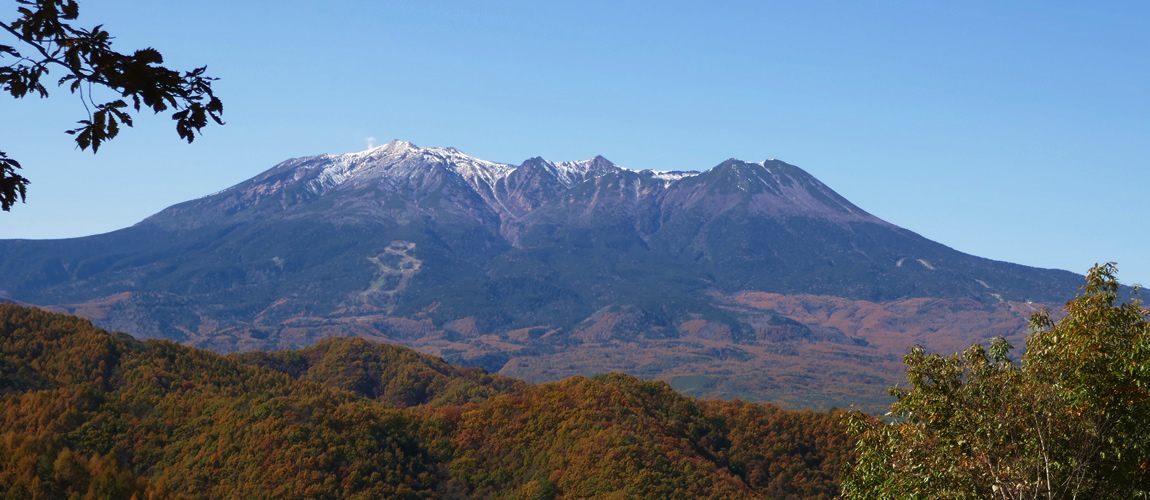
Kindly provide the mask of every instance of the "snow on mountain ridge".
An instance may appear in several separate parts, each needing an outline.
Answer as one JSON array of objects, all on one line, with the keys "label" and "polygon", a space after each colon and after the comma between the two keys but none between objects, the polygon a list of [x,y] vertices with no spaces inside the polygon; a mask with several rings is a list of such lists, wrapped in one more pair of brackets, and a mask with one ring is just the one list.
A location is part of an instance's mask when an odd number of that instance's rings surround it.
[{"label": "snow on mountain ridge", "polygon": [[645,170],[638,173],[646,173],[656,179],[663,181],[664,187],[666,187],[675,182],[682,179],[699,175],[701,172],[681,171],[663,171]]},{"label": "snow on mountain ridge", "polygon": [[545,161],[553,167],[556,174],[559,179],[564,185],[568,187],[584,179],[589,172],[594,158],[582,161],[571,161],[555,162]]},{"label": "snow on mountain ridge", "polygon": [[[320,195],[345,184],[358,187],[388,179],[396,180],[417,178],[427,174],[429,166],[438,165],[455,174],[479,194],[493,203],[496,184],[521,167],[476,158],[454,148],[420,147],[408,141],[394,140],[385,144],[361,151],[342,154],[325,154],[284,161],[276,170],[294,170],[294,180],[306,182],[306,189],[314,195]],[[564,186],[569,188],[580,182],[605,174],[616,169],[633,172],[659,180],[667,187],[681,179],[697,175],[701,172],[636,170],[618,166],[599,155],[586,160],[554,162],[538,158],[545,168]]]},{"label": "snow on mountain ridge", "polygon": [[[753,195],[751,205],[756,212],[768,215],[815,215],[838,222],[852,221],[885,222],[855,206],[798,167],[774,159],[750,163],[732,158],[705,172],[636,170],[619,166],[600,156],[580,161],[552,162],[539,157],[528,159],[518,166],[478,159],[453,148],[421,148],[409,142],[396,140],[380,146],[345,154],[327,154],[289,159],[254,178],[200,200],[218,200],[239,207],[251,206],[264,199],[275,198],[285,206],[331,195],[383,192],[435,192],[447,183],[469,203],[468,207],[508,221],[519,219],[554,200],[579,184],[605,176],[612,182],[593,186],[594,190],[607,186],[634,188],[636,197],[643,191],[644,195],[699,198],[712,191],[734,188]],[[703,182],[679,183],[688,178],[702,179]]]},{"label": "snow on mountain ridge", "polygon": [[[332,163],[324,167],[315,180],[316,187],[325,190],[340,184],[353,177],[396,174],[394,165],[417,157],[425,163],[440,163],[462,176],[472,187],[485,191],[519,167],[503,163],[493,162],[468,155],[453,147],[441,148],[432,147],[422,148],[408,141],[394,140],[389,143],[362,151],[337,155],[321,155]],[[603,174],[612,167],[651,176],[664,182],[665,187],[680,179],[700,174],[699,172],[636,170],[616,165],[600,155],[586,160],[554,162],[540,158],[563,185],[569,187],[584,180]]]},{"label": "snow on mountain ridge", "polygon": [[320,155],[322,163],[319,173],[309,182],[309,188],[317,194],[352,180],[364,182],[375,182],[384,177],[409,177],[431,164],[440,164],[459,175],[474,188],[479,189],[481,185],[491,186],[497,179],[504,177],[514,170],[513,166],[475,158],[452,148],[421,148],[407,141],[394,140],[384,145],[357,152],[337,155]]}]

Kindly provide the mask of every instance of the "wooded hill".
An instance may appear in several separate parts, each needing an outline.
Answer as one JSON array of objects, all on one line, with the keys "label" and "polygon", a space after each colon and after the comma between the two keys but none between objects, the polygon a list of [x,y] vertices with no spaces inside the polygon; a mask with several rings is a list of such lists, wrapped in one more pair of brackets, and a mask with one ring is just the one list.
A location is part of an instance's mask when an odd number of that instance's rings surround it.
[{"label": "wooded hill", "polygon": [[767,404],[699,400],[682,396],[665,384],[615,374],[534,385],[471,368],[459,368],[405,348],[354,339],[331,339],[302,350],[225,356],[163,340],[138,341],[126,335],[97,329],[85,319],[0,303],[0,490],[5,498],[581,498],[585,497],[710,498],[828,498],[837,494],[839,469],[850,451],[837,414],[807,411],[791,412]]}]

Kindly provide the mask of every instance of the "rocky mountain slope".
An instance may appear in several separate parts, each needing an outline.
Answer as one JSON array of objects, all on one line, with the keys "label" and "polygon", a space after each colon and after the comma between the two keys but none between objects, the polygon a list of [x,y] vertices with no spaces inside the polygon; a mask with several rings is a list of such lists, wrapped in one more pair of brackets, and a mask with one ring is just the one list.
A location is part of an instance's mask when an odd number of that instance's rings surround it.
[{"label": "rocky mountain slope", "polygon": [[[731,159],[703,172],[630,171],[603,158],[557,163],[535,157],[515,166],[475,159],[452,148],[422,148],[395,141],[360,153],[294,158],[227,190],[168,208],[130,228],[91,237],[48,241],[0,240],[0,296],[15,302],[47,306],[89,317],[101,326],[226,352],[301,347],[332,335],[355,335],[411,346],[461,362],[536,380],[616,369],[668,380],[687,391],[821,406],[878,396],[881,386],[897,381],[897,358],[908,342],[943,348],[1000,334],[1021,335],[1030,309],[1070,300],[1081,278],[1069,272],[1033,268],[969,256],[869,215],[799,168],[774,159],[755,163]],[[812,356],[831,368],[813,368]]]}]

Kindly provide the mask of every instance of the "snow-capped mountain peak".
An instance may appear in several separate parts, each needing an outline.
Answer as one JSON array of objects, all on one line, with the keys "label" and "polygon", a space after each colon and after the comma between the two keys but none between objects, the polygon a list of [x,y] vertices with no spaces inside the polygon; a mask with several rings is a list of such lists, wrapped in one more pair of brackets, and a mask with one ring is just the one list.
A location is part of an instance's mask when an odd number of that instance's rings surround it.
[{"label": "snow-capped mountain peak", "polygon": [[[340,193],[350,194],[362,189],[375,187],[389,193],[437,192],[447,184],[463,189],[455,200],[469,199],[480,203],[464,210],[479,210],[507,220],[515,220],[532,212],[578,184],[610,174],[629,172],[657,182],[661,189],[671,189],[683,179],[700,176],[705,172],[638,170],[623,168],[599,155],[585,160],[552,162],[539,157],[529,159],[517,166],[480,159],[452,147],[421,147],[408,141],[394,140],[383,145],[351,153],[318,155],[288,160],[250,180],[204,199],[234,198],[239,205],[248,206],[268,198],[277,198],[282,207]],[[754,164],[767,177],[793,174],[786,164],[769,160]]]},{"label": "snow-capped mountain peak", "polygon": [[601,156],[596,156],[591,159],[580,161],[546,162],[552,166],[557,177],[563,185],[569,187],[588,178],[593,178],[608,172],[613,169],[623,169]]},{"label": "snow-capped mountain peak", "polygon": [[475,189],[485,185],[489,186],[514,170],[513,166],[475,158],[454,148],[422,148],[408,141],[394,140],[389,143],[362,151],[337,155],[322,155],[300,167],[307,172],[297,173],[296,178],[307,176],[312,177],[308,188],[317,195],[350,181],[357,185],[378,182],[385,179],[401,179],[425,173],[428,167],[438,165],[457,174]]}]

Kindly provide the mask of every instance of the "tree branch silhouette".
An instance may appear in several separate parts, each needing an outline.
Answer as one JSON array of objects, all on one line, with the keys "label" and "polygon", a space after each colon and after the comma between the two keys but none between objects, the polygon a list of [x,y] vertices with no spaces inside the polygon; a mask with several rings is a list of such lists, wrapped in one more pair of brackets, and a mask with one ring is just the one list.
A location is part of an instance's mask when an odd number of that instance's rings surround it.
[{"label": "tree branch silhouette", "polygon": [[[28,57],[14,46],[0,44],[0,59],[15,59],[11,64],[0,66],[0,88],[17,99],[33,94],[45,99],[50,94],[43,82],[52,69],[61,69],[66,73],[55,82],[58,87],[66,86],[72,94],[79,93],[88,118],[78,121],[79,126],[65,132],[74,136],[78,147],[96,152],[103,143],[116,137],[123,126],[132,127],[132,113],[148,107],[156,114],[170,110],[179,136],[191,143],[210,121],[222,125],[223,104],[213,93],[211,84],[216,79],[205,75],[206,66],[182,72],[164,67],[161,52],[149,47],[127,54],[112,50],[112,37],[100,24],[90,29],[74,27],[70,22],[78,19],[79,7],[76,0],[17,0],[19,17],[13,22],[0,22],[0,28],[15,38],[22,49],[34,51],[38,56]],[[24,202],[30,181],[17,173],[21,165],[0,151],[0,209],[8,212],[18,199]],[[119,98],[98,104],[94,98],[93,87],[106,89],[119,94]]]}]

